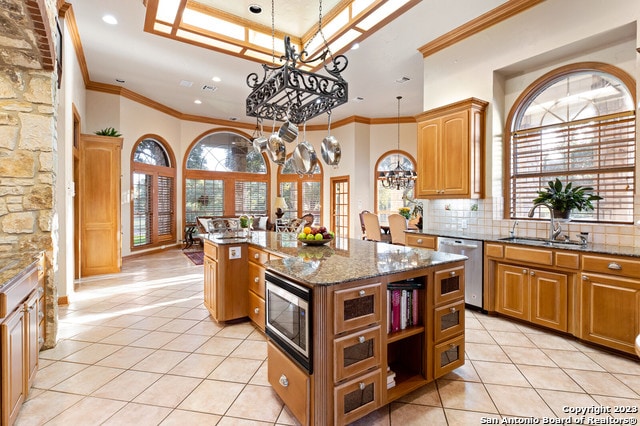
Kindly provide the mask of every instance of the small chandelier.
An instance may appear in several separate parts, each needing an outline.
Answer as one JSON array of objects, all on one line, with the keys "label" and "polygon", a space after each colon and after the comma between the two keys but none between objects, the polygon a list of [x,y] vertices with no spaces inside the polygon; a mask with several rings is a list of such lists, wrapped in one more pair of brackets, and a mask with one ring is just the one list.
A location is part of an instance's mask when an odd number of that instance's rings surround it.
[{"label": "small chandelier", "polygon": [[[262,64],[264,74],[260,78],[257,73],[252,73],[247,76],[247,84],[252,90],[246,100],[246,112],[247,116],[268,120],[281,121],[287,121],[299,125],[321,114],[326,113],[348,101],[348,83],[342,78],[340,73],[346,69],[349,60],[343,55],[333,56],[322,32],[322,0],[320,0],[318,30],[309,42],[319,33],[322,37],[326,49],[316,57],[308,58],[306,49],[296,54],[295,47],[291,45],[289,36],[284,36],[284,49],[285,55],[279,59],[286,61],[282,66]],[[308,65],[320,61],[324,62],[328,55],[331,61],[323,66],[330,76],[322,75],[296,68],[297,63]],[[275,35],[273,1],[272,2],[272,40]]]},{"label": "small chandelier", "polygon": [[[402,189],[413,189],[417,176],[416,172],[412,170],[405,170],[400,163],[400,155],[398,152],[397,159],[397,165],[393,170],[387,171],[378,171],[378,179],[384,188],[390,188],[399,190]],[[403,96],[397,96],[398,104],[397,141],[397,149],[399,152],[400,136],[400,101]]]}]

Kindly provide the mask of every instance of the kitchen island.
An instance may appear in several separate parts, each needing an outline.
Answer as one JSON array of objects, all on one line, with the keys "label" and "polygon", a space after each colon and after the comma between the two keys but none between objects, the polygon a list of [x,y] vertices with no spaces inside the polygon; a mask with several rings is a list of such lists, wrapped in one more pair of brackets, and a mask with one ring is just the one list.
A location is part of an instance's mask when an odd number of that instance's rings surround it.
[{"label": "kitchen island", "polygon": [[[464,256],[441,253],[431,250],[351,239],[338,239],[325,246],[306,246],[289,234],[254,232],[250,239],[205,239],[205,299],[217,307],[209,311],[220,321],[221,302],[229,293],[234,301],[224,301],[239,308],[245,302],[246,315],[250,315],[246,297],[251,285],[259,284],[261,277],[242,276],[240,271],[247,270],[247,263],[259,262],[266,269],[267,291],[262,290],[266,306],[261,312],[270,312],[269,278],[291,282],[309,294],[305,317],[309,327],[302,333],[308,337],[308,364],[301,363],[288,346],[270,337],[268,345],[268,375],[271,385],[300,423],[324,425],[350,423],[464,364]],[[269,313],[266,313],[266,329],[269,336]]]}]

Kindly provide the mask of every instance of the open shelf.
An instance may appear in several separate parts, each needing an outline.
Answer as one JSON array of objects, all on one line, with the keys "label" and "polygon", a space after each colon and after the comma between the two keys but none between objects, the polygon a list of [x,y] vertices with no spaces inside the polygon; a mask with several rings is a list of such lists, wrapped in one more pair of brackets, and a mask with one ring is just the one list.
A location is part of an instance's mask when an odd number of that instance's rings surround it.
[{"label": "open shelf", "polygon": [[412,326],[402,330],[395,332],[389,333],[387,336],[387,343],[392,343],[406,338],[414,335],[423,333],[425,329],[424,330],[424,326]]}]

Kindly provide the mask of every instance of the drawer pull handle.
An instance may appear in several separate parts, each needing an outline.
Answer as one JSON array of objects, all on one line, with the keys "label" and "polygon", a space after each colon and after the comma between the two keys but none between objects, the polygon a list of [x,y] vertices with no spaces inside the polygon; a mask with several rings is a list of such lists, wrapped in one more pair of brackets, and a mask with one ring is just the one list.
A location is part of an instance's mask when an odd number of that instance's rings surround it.
[{"label": "drawer pull handle", "polygon": [[449,347],[451,349],[453,349],[457,346],[454,344],[450,344]]},{"label": "drawer pull handle", "polygon": [[260,310],[260,309],[256,307],[255,309],[254,307],[254,312],[255,314],[259,314]]},{"label": "drawer pull handle", "polygon": [[365,342],[365,337],[363,336],[359,336],[358,338],[358,342],[361,343],[361,344]]},{"label": "drawer pull handle", "polygon": [[257,259],[259,259],[260,256],[257,252],[255,255],[254,253],[254,258]]},{"label": "drawer pull handle", "polygon": [[583,275],[582,278],[583,281],[588,281],[589,279],[590,278],[586,275]]},{"label": "drawer pull handle", "polygon": [[284,387],[288,387],[289,383],[287,378],[283,373],[279,379],[279,383]]},{"label": "drawer pull handle", "polygon": [[419,240],[418,238],[416,242],[419,244],[422,244],[423,243],[423,239],[419,238]]},{"label": "drawer pull handle", "polygon": [[360,298],[361,297],[365,296],[366,292],[364,290],[360,290],[358,294],[359,294]]},{"label": "drawer pull handle", "polygon": [[364,382],[360,382],[359,384],[359,388],[361,391],[365,389],[365,384]]},{"label": "drawer pull handle", "polygon": [[456,308],[455,307],[451,307],[450,310],[451,313],[455,313],[456,312]]},{"label": "drawer pull handle", "polygon": [[528,271],[525,269],[523,269],[522,272],[523,274],[527,274]]},{"label": "drawer pull handle", "polygon": [[531,271],[530,274],[531,276],[535,276],[535,271]]},{"label": "drawer pull handle", "polygon": [[622,270],[622,266],[615,262],[610,262],[608,266],[608,269],[613,270],[618,270],[616,271]]},{"label": "drawer pull handle", "polygon": [[455,276],[456,274],[456,272],[455,271],[451,271],[450,274],[450,276]]},{"label": "drawer pull handle", "polygon": [[255,277],[254,280],[255,283],[258,283],[260,279],[258,278],[260,277]]}]

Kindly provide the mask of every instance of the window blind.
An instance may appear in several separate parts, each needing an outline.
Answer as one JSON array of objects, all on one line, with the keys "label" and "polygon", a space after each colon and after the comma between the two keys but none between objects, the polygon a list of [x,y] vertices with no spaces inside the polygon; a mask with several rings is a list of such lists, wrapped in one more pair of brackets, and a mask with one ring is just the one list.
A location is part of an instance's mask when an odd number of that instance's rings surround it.
[{"label": "window blind", "polygon": [[133,192],[134,190],[133,203],[133,246],[139,246],[151,243],[152,227],[152,214],[153,188],[152,184],[153,180],[153,176],[148,174],[138,173],[134,173]]},{"label": "window blind", "polygon": [[174,201],[173,197],[174,191],[174,180],[172,177],[164,176],[158,176],[157,200],[158,212],[158,236],[171,236],[174,228]]},{"label": "window blind", "polygon": [[244,214],[254,216],[262,215],[262,216],[267,214],[267,182],[240,181],[236,180],[235,185],[235,211],[236,215],[242,215]]}]

